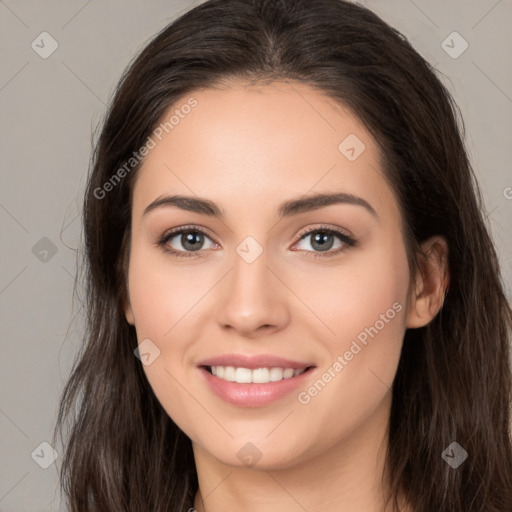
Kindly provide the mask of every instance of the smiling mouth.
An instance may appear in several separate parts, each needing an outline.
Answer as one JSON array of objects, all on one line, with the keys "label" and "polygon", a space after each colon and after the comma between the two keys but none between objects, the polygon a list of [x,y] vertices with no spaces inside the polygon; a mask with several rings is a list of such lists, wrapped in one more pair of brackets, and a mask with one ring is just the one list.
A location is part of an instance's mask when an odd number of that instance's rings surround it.
[{"label": "smiling mouth", "polygon": [[201,366],[208,372],[219,379],[224,381],[251,384],[249,383],[262,384],[294,378],[314,368],[313,366],[295,369],[293,368],[271,367],[266,367],[251,369],[243,367],[225,366]]}]

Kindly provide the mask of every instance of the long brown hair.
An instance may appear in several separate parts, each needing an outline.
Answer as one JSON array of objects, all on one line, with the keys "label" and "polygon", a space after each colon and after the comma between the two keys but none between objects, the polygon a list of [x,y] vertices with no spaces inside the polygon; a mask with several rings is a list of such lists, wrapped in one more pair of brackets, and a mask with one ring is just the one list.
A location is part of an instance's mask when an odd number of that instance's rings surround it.
[{"label": "long brown hair", "polygon": [[[66,445],[60,478],[71,512],[185,511],[192,507],[198,483],[190,440],[173,422],[157,400],[133,351],[137,346],[136,332],[124,317],[132,192],[138,164],[100,196],[98,191],[142,146],[172,104],[199,88],[208,88],[237,77],[250,83],[292,79],[310,85],[351,109],[371,132],[380,147],[384,172],[400,206],[411,277],[418,268],[419,244],[434,234],[445,236],[449,246],[450,285],[441,312],[425,327],[407,330],[394,383],[386,469],[395,511],[402,491],[417,512],[510,512],[512,508],[512,484],[510,335],[512,328],[512,314],[505,295],[496,252],[485,221],[483,200],[464,146],[464,125],[456,104],[430,64],[415,51],[404,36],[366,8],[341,0],[209,0],[182,15],[154,38],[127,69],[110,104],[95,150],[84,201],[83,218],[85,247],[79,280],[83,280],[87,321],[84,342],[62,395],[54,437],[59,433]],[[440,455],[455,440],[468,452],[468,459],[455,470]]]}]

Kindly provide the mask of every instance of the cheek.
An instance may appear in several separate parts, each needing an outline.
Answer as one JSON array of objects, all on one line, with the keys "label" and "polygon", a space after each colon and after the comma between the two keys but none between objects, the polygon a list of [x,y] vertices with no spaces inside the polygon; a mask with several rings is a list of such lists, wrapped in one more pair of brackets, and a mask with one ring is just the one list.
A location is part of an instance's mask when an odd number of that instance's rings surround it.
[{"label": "cheek", "polygon": [[[300,410],[307,422],[312,437],[323,440],[315,449],[325,448],[356,431],[371,417],[391,403],[391,390],[398,364],[405,330],[405,312],[404,299],[407,282],[395,276],[392,267],[387,275],[380,272],[386,270],[381,265],[379,272],[372,272],[367,267],[366,272],[353,275],[354,281],[352,285],[333,308],[329,317],[324,317],[336,335],[325,334],[321,337],[328,356],[317,378],[299,391],[298,399]],[[303,433],[296,432],[297,442]],[[387,421],[383,414],[382,421]]]},{"label": "cheek", "polygon": [[156,397],[173,421],[190,436],[194,432],[195,412],[190,403],[190,398],[182,386],[186,383],[185,361],[189,342],[194,337],[191,333],[191,324],[186,312],[192,313],[194,305],[197,301],[194,285],[195,276],[165,262],[165,258],[155,257],[154,253],[140,249],[132,252],[129,270],[130,303],[135,319],[135,326],[139,345],[148,338],[151,342],[153,349],[159,355],[149,364],[142,367]]},{"label": "cheek", "polygon": [[[324,290],[328,290],[323,296],[316,291],[310,295],[308,305],[316,304],[318,313],[331,332],[324,329],[321,338],[329,356],[325,364],[325,372],[314,390],[305,390],[304,401],[310,398],[311,414],[322,418],[322,410],[336,411],[328,418],[324,417],[324,421],[346,422],[360,419],[376,407],[392,386],[399,360],[405,329],[406,300],[409,276],[405,248],[397,239],[388,243],[376,243],[373,250],[360,251],[336,271],[326,274]],[[353,414],[352,420],[346,418],[343,410],[334,405],[343,403]]]},{"label": "cheek", "polygon": [[[408,266],[405,249],[399,237],[382,237],[378,240],[372,241],[372,246],[347,252],[337,265],[318,265],[314,272],[304,270],[298,273],[301,277],[295,277],[293,288],[304,301],[316,318],[311,318],[310,322],[314,322],[324,334],[323,338],[331,347],[331,351],[339,351],[362,331],[380,320],[380,315],[389,311],[388,317],[392,317],[393,321],[386,324],[386,333],[394,329],[396,333],[401,333],[405,322],[402,315],[395,315],[396,309],[404,310],[409,280]],[[399,303],[402,308],[391,309],[394,303]]]},{"label": "cheek", "polygon": [[199,272],[191,271],[184,266],[169,261],[170,257],[154,249],[137,248],[132,252],[129,270],[129,279],[130,301],[135,318],[137,330],[139,335],[162,341],[174,337],[174,332],[183,318],[192,310],[207,290],[208,279]]}]

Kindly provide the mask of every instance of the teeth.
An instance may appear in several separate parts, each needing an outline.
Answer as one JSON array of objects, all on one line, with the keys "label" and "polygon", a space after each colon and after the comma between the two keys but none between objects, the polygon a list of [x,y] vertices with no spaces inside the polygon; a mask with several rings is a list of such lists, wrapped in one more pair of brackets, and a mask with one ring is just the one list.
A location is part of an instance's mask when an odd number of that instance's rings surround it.
[{"label": "teeth", "polygon": [[213,375],[221,379],[228,381],[240,383],[263,383],[274,382],[298,376],[306,370],[306,368],[299,369],[274,367],[272,368],[260,368],[252,370],[247,368],[227,366],[228,367],[218,366],[211,366],[211,371]]}]

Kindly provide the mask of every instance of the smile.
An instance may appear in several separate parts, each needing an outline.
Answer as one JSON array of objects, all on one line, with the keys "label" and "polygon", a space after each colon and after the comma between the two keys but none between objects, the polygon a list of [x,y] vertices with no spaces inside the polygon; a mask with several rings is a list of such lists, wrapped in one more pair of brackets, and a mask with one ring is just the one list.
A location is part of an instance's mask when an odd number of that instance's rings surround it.
[{"label": "smile", "polygon": [[[317,368],[311,367],[296,369],[276,367],[250,369],[243,367],[226,367],[215,365],[215,371],[225,372],[222,377],[212,374],[212,367],[204,366],[199,368],[207,388],[212,393],[226,403],[239,407],[253,408],[266,406],[290,396],[294,396],[293,392],[302,387],[306,387],[311,374]],[[234,377],[239,380],[226,380],[226,372],[228,378]],[[259,378],[262,382],[257,382]]]},{"label": "smile", "polygon": [[207,367],[212,374],[218,378],[229,382],[246,383],[258,383],[260,384],[272,382],[276,382],[294,377],[296,377],[306,371],[307,368],[298,369],[277,367],[252,369],[243,367],[223,366],[213,366]]}]

